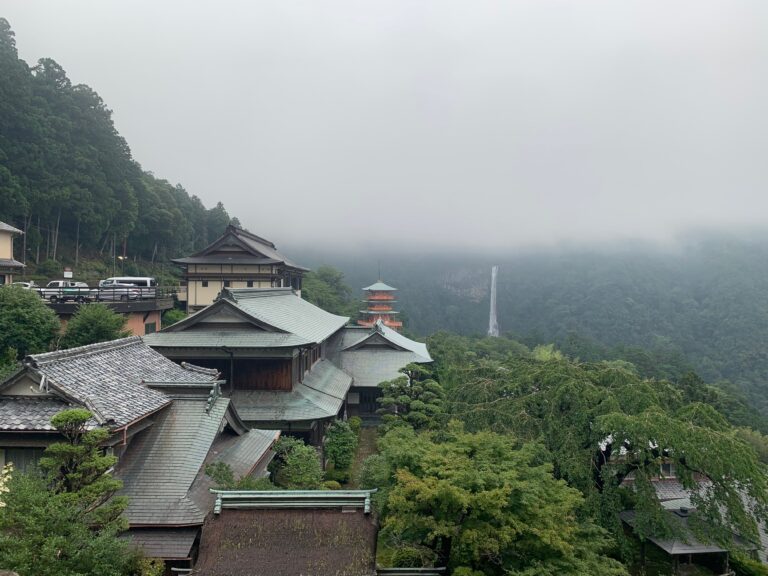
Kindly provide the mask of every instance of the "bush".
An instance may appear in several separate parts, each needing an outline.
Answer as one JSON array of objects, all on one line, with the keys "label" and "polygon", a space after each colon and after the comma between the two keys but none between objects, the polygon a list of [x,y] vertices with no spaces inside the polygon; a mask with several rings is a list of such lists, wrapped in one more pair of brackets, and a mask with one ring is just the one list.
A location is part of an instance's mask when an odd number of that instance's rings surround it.
[{"label": "bush", "polygon": [[275,457],[268,467],[273,475],[274,482],[277,486],[290,489],[316,489],[320,487],[323,480],[323,474],[319,457],[316,450],[302,441],[291,437],[282,437],[274,444]]},{"label": "bush", "polygon": [[362,424],[362,420],[359,416],[354,416],[349,418],[347,422],[355,434],[359,437],[361,430]]},{"label": "bush", "polygon": [[236,480],[233,472],[231,468],[228,464],[221,462],[209,464],[205,467],[205,473],[214,481],[215,489],[236,490],[275,490],[278,488],[267,478],[256,478],[249,476],[243,476]]},{"label": "bush", "polygon": [[730,566],[735,572],[737,576],[768,576],[768,566],[761,563],[742,554],[732,554],[730,561]]},{"label": "bush", "polygon": [[323,484],[323,488],[327,490],[340,490],[342,486],[339,482],[332,480],[326,480]]},{"label": "bush", "polygon": [[360,484],[361,488],[366,489],[382,488],[390,484],[393,471],[387,459],[382,454],[374,454],[369,456],[363,461],[360,473]]},{"label": "bush", "polygon": [[336,470],[348,469],[353,461],[357,447],[357,436],[353,431],[348,423],[340,420],[335,420],[329,427],[326,433],[324,451],[327,462],[331,464]]},{"label": "bush", "polygon": [[17,351],[19,359],[30,354],[48,351],[60,328],[60,322],[56,314],[44,303],[36,292],[15,286],[0,286],[0,349],[5,359],[6,349],[11,348]]},{"label": "bush", "polygon": [[80,306],[67,325],[66,333],[61,342],[62,348],[70,348],[108,341],[129,336],[130,332],[125,329],[127,318],[115,312],[106,305],[99,303],[94,303]]},{"label": "bush", "polygon": [[187,317],[187,314],[180,310],[176,309],[170,309],[163,314],[162,319],[162,328],[165,328],[174,324],[182,320]]},{"label": "bush", "polygon": [[335,481],[343,484],[348,482],[350,478],[350,472],[347,470],[341,470],[333,468],[330,468],[325,471],[325,476],[326,480]]}]

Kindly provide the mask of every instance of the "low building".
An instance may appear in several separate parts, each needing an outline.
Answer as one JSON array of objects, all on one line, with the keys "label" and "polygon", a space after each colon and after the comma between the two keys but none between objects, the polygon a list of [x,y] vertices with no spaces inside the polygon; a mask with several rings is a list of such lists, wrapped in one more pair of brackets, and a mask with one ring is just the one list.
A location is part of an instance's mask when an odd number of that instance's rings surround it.
[{"label": "low building", "polygon": [[0,383],[0,462],[13,462],[17,468],[24,469],[35,464],[46,446],[62,439],[50,422],[52,415],[69,408],[84,407],[93,414],[91,426],[108,428],[112,434],[104,447],[118,457],[114,475],[123,481],[122,493],[130,498],[125,515],[130,527],[127,535],[150,556],[164,559],[171,566],[190,568],[194,562],[203,523],[213,509],[214,499],[210,493],[211,481],[204,473],[205,464],[221,461],[229,465],[238,476],[264,473],[272,454],[270,448],[279,435],[273,431],[249,430],[243,423],[229,399],[221,396],[218,371],[189,365],[178,365],[155,352],[136,337],[55,352],[28,356],[20,369]]},{"label": "low building", "polygon": [[201,576],[290,576],[309,573],[314,576],[375,576],[377,523],[371,512],[370,500],[372,491],[314,491],[241,492],[217,492],[216,513],[205,526],[199,561],[194,570]]},{"label": "low building", "polygon": [[274,243],[230,224],[221,237],[202,250],[188,257],[172,260],[183,268],[183,280],[182,289],[179,294],[179,299],[186,302],[188,312],[195,312],[213,303],[221,291],[227,288],[270,288],[289,287],[300,293],[303,275],[309,270],[292,262],[277,250]]},{"label": "low building", "polygon": [[290,288],[256,289],[239,289],[225,288],[217,301],[201,311],[157,333],[145,337],[145,342],[166,357],[178,362],[190,362],[218,370],[229,383],[225,392],[232,400],[243,419],[250,426],[283,431],[317,444],[322,439],[325,423],[344,415],[344,403],[353,378],[328,359],[334,340],[341,332],[349,318],[328,313],[301,298]]},{"label": "low building", "polygon": [[10,284],[14,281],[13,275],[19,272],[24,268],[24,264],[14,259],[13,240],[14,236],[22,233],[22,231],[1,221],[0,223],[0,285]]},{"label": "low building", "polygon": [[411,363],[425,364],[433,362],[426,345],[410,339],[388,327],[382,320],[378,320],[371,327],[347,326],[343,331],[337,352],[333,357],[342,369],[354,379],[347,398],[347,412],[349,416],[372,417],[380,406],[377,401],[381,394],[378,384],[402,376],[399,370]]},{"label": "low building", "polygon": [[[173,296],[159,291],[155,298],[145,298],[133,300],[100,302],[115,312],[122,315],[126,318],[125,328],[131,335],[140,336],[153,333],[161,329],[163,311],[174,308],[174,301]],[[59,317],[62,323],[62,332],[65,328],[67,323],[80,307],[90,305],[67,301],[68,302],[59,301],[55,303],[49,302],[49,306]]]}]

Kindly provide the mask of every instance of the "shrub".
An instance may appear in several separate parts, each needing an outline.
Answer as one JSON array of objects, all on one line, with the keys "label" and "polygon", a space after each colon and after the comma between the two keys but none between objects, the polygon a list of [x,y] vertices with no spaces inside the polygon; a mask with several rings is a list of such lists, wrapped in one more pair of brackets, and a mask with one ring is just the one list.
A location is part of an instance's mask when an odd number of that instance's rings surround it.
[{"label": "shrub", "polygon": [[362,419],[357,416],[353,416],[347,420],[350,427],[357,436],[359,436],[361,431],[362,425]]},{"label": "shrub", "polygon": [[350,472],[347,470],[341,470],[333,468],[330,468],[325,471],[325,476],[326,480],[335,481],[341,483],[347,483],[350,478]]},{"label": "shrub", "polygon": [[275,457],[270,464],[269,468],[273,475],[274,482],[277,486],[290,489],[316,489],[320,487],[323,479],[323,474],[319,457],[316,450],[302,441],[291,437],[283,437],[274,444]]},{"label": "shrub", "polygon": [[334,480],[326,480],[323,484],[323,488],[327,490],[338,490],[342,487],[340,483]]},{"label": "shrub", "polygon": [[129,336],[130,332],[125,329],[127,320],[125,316],[117,313],[104,304],[98,303],[92,303],[79,308],[67,324],[66,333],[61,342],[62,348],[69,348],[113,340]]},{"label": "shrub", "polygon": [[357,447],[357,436],[346,421],[335,420],[329,427],[326,433],[324,449],[326,459],[336,470],[348,469],[352,463]]},{"label": "shrub", "polygon": [[165,328],[174,324],[182,320],[187,317],[187,314],[180,310],[176,309],[170,309],[165,312],[162,317],[162,328]]}]

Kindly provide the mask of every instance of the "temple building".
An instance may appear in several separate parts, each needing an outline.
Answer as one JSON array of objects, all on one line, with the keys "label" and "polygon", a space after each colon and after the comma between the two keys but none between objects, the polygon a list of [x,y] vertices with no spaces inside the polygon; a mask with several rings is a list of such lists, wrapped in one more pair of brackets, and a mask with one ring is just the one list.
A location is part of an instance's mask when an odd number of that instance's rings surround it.
[{"label": "temple building", "polygon": [[230,399],[222,396],[218,371],[170,361],[151,349],[136,336],[123,339],[26,357],[21,368],[0,382],[0,467],[7,463],[22,471],[34,470],[47,445],[64,440],[49,420],[57,413],[70,408],[86,408],[93,414],[88,426],[106,428],[111,434],[102,448],[119,459],[112,474],[124,483],[118,494],[129,497],[129,504],[123,515],[128,524],[127,537],[148,556],[164,560],[167,568],[191,568],[196,558],[203,524],[213,511],[215,499],[210,490],[215,482],[204,473],[206,465],[220,462],[229,466],[237,476],[263,477],[267,472],[267,466],[274,454],[271,449],[280,432],[249,429],[244,425]]},{"label": "temple building", "polygon": [[345,400],[353,379],[328,359],[331,341],[344,327],[349,318],[331,314],[302,299],[291,288],[241,289],[225,288],[217,301],[199,312],[155,334],[144,336],[145,342],[165,356],[177,362],[193,362],[198,365],[218,370],[228,383],[225,391],[248,426],[285,431],[316,444],[322,440],[326,423],[338,417],[343,417]]},{"label": "temple building", "polygon": [[309,270],[295,264],[277,250],[273,243],[238,227],[229,225],[222,236],[202,250],[188,257],[171,260],[183,268],[183,281],[178,300],[186,301],[187,313],[196,312],[213,303],[220,292],[227,288],[292,288],[300,293],[303,275]]},{"label": "temple building", "polygon": [[22,231],[7,224],[0,221],[0,285],[13,283],[13,274],[20,272],[24,265],[14,259],[13,244],[13,237],[18,234],[22,234]]},{"label": "temple building", "polygon": [[359,311],[362,317],[357,323],[362,326],[370,328],[374,326],[376,322],[381,321],[386,327],[398,330],[402,329],[402,322],[397,319],[398,312],[393,309],[396,299],[395,293],[398,289],[385,284],[380,280],[373,285],[363,288],[365,295],[364,300],[368,309]]}]

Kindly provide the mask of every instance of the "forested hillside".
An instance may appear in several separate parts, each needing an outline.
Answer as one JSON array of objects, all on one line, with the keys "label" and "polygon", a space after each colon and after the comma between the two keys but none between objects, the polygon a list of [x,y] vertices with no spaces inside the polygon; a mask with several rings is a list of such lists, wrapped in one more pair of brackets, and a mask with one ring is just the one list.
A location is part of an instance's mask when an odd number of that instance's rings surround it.
[{"label": "forested hillside", "polygon": [[[501,330],[530,345],[554,342],[565,354],[587,361],[610,358],[626,359],[638,365],[645,376],[673,378],[692,368],[708,382],[728,379],[744,390],[764,408],[768,408],[764,398],[768,380],[768,237],[701,235],[684,240],[673,250],[644,247],[615,247],[611,250],[545,250],[496,255],[448,254],[380,256],[384,280],[399,289],[399,304],[410,332],[425,336],[442,329],[462,334],[484,334],[488,326],[490,265],[501,264],[498,282],[498,305]],[[295,256],[310,267],[324,261],[341,269],[356,298],[361,296],[360,288],[376,280],[377,258],[364,259],[336,253],[329,257]]]},{"label": "forested hillside", "polygon": [[128,144],[115,129],[110,110],[94,90],[83,84],[73,85],[62,67],[48,57],[31,67],[18,57],[14,35],[7,20],[0,18],[0,181],[0,219],[27,232],[17,243],[17,257],[32,264],[48,260],[77,260],[84,255],[108,254],[113,250],[152,261],[190,252],[216,237],[231,220],[222,204],[207,210],[198,197],[189,195],[180,185],[173,185],[143,170],[132,157]]}]

